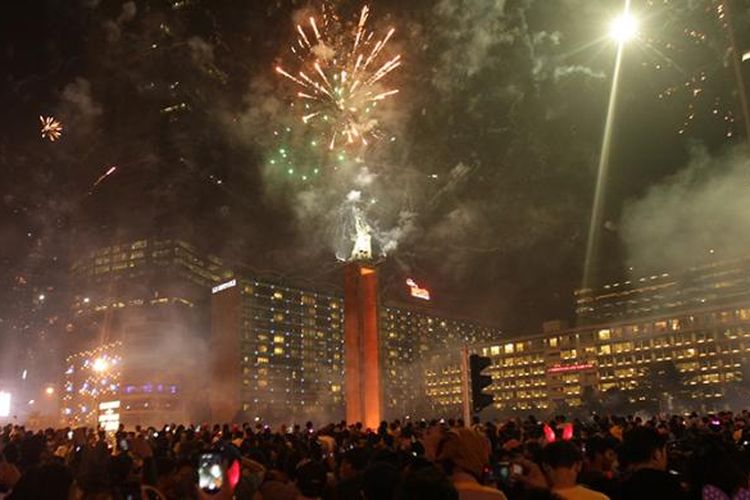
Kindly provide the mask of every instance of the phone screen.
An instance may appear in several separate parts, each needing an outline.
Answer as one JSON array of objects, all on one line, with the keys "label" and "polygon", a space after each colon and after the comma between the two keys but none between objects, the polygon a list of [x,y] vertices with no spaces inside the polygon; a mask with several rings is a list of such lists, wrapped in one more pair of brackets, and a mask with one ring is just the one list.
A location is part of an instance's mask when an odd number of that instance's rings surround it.
[{"label": "phone screen", "polygon": [[519,464],[512,464],[511,471],[512,475],[519,476],[523,475],[523,466]]},{"label": "phone screen", "polygon": [[495,479],[505,483],[509,481],[510,475],[510,464],[507,462],[499,462],[495,468],[494,473]]},{"label": "phone screen", "polygon": [[199,466],[198,470],[199,486],[205,493],[218,493],[221,489],[223,485],[223,473],[221,460],[221,456],[216,453],[207,453],[200,456]]}]

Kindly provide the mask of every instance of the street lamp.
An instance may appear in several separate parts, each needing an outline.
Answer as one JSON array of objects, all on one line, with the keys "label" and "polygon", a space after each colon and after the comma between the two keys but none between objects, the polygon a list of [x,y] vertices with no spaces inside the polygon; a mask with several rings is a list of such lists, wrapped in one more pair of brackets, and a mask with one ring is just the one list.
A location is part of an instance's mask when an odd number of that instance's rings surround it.
[{"label": "street lamp", "polygon": [[92,367],[93,371],[100,373],[105,371],[108,369],[109,365],[108,361],[103,357],[99,357],[94,360]]},{"label": "street lamp", "polygon": [[630,13],[626,11],[614,19],[611,23],[609,29],[609,36],[619,44],[623,44],[633,39],[638,34],[638,24],[635,18]]},{"label": "street lamp", "polygon": [[602,224],[603,210],[612,134],[620,75],[625,44],[634,38],[638,32],[637,20],[630,13],[631,0],[624,0],[624,7],[622,13],[612,21],[609,27],[609,35],[617,44],[617,48],[612,81],[597,171],[597,177],[588,233],[582,285],[581,289],[587,289],[592,286],[594,271],[598,262],[598,243],[599,229]]}]

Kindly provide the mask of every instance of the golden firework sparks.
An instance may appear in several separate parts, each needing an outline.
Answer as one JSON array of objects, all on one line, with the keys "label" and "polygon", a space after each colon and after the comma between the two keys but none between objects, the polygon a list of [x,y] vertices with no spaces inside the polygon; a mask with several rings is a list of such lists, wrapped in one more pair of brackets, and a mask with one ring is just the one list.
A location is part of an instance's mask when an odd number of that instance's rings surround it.
[{"label": "golden firework sparks", "polygon": [[367,22],[371,12],[368,6],[363,7],[356,23],[343,23],[324,6],[320,21],[310,16],[305,23],[296,26],[297,38],[290,49],[297,61],[296,70],[287,70],[281,65],[276,66],[276,72],[293,83],[298,88],[294,96],[301,101],[302,123],[322,126],[329,137],[327,141],[330,149],[337,148],[339,140],[344,140],[346,145],[358,144],[366,146],[380,135],[378,131],[379,119],[377,107],[379,103],[398,93],[398,89],[387,86],[387,77],[402,64],[401,54],[389,54],[388,43],[396,31],[392,27],[379,39],[368,27]]},{"label": "golden firework sparks", "polygon": [[62,134],[63,128],[61,123],[52,116],[46,117],[40,115],[39,117],[41,124],[41,137],[47,139],[48,139],[52,142],[54,142],[60,138]]}]

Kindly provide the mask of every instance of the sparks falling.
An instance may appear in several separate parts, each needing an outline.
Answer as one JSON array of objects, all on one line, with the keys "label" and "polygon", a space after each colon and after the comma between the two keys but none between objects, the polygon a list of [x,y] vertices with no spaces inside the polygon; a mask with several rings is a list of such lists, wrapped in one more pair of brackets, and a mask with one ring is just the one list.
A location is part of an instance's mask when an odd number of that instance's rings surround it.
[{"label": "sparks falling", "polygon": [[92,194],[96,187],[108,177],[113,174],[117,170],[117,166],[111,166],[106,172],[99,177],[97,179],[92,185],[90,189],[89,194]]},{"label": "sparks falling", "polygon": [[736,134],[736,111],[732,98],[731,79],[727,78],[726,54],[731,54],[733,49],[728,32],[732,32],[727,19],[725,2],[718,0],[702,0],[691,3],[678,2],[659,4],[652,2],[647,3],[663,18],[663,28],[655,32],[645,40],[645,53],[649,58],[642,64],[656,71],[664,85],[657,93],[657,98],[684,106],[683,117],[674,127],[678,135],[688,135],[697,120],[708,118],[723,130],[724,137],[731,140]]},{"label": "sparks falling", "polygon": [[364,5],[356,23],[350,26],[339,21],[335,15],[324,9],[320,20],[310,16],[305,24],[296,25],[298,36],[290,50],[297,61],[297,69],[288,71],[282,65],[276,66],[276,72],[293,83],[297,90],[295,97],[301,101],[303,112],[301,118],[304,124],[319,125],[325,130],[327,147],[332,150],[340,146],[360,145],[365,147],[373,140],[379,137],[377,109],[378,103],[396,94],[398,89],[387,86],[388,76],[402,64],[401,54],[392,55],[388,49],[388,44],[395,32],[395,28],[390,28],[382,38],[377,38],[374,32],[368,29],[369,7]]},{"label": "sparks falling", "polygon": [[61,123],[52,116],[46,117],[40,115],[39,117],[41,124],[41,138],[49,139],[53,143],[61,137],[63,128]]}]

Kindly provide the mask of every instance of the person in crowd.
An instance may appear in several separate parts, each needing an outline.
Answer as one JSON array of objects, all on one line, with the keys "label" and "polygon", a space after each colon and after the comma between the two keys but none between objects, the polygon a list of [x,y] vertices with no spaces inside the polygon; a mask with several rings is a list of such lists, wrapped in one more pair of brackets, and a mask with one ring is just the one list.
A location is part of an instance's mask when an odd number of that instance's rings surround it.
[{"label": "person in crowd", "polygon": [[609,500],[607,496],[578,484],[578,476],[581,470],[583,462],[583,455],[576,445],[571,441],[560,440],[550,443],[544,448],[542,461],[544,473],[553,492],[565,500]]},{"label": "person in crowd", "polygon": [[679,499],[687,498],[687,493],[677,478],[668,472],[667,436],[658,432],[654,427],[641,426],[630,429],[623,434],[623,443],[619,453],[619,460],[626,468],[626,478],[620,488],[620,498],[624,500]]},{"label": "person in crowd", "polygon": [[578,477],[578,482],[592,489],[603,493],[610,497],[614,496],[616,492],[618,484],[615,469],[617,465],[617,452],[618,443],[614,438],[595,435],[584,442],[585,448],[585,457],[583,469]]},{"label": "person in crowd", "polygon": [[484,473],[489,463],[490,453],[489,444],[486,438],[479,432],[462,427],[449,430],[438,447],[437,456],[438,462],[442,464],[459,494],[460,500],[506,500],[505,496],[500,490],[482,484]]},{"label": "person in crowd", "polygon": [[[0,428],[0,499],[74,499],[221,500],[232,498],[239,500],[396,500],[415,499],[453,500],[612,499],[689,498],[712,500],[747,500],[750,495],[750,413],[743,411],[689,416],[636,416],[598,415],[587,418],[511,418],[490,422],[472,419],[466,428],[460,419],[395,420],[371,431],[360,424],[337,423],[271,426],[264,423],[181,425],[122,427],[111,434],[95,428],[32,429],[15,424]],[[222,453],[224,481],[218,494],[209,494],[198,486],[198,464],[203,453]]]}]

